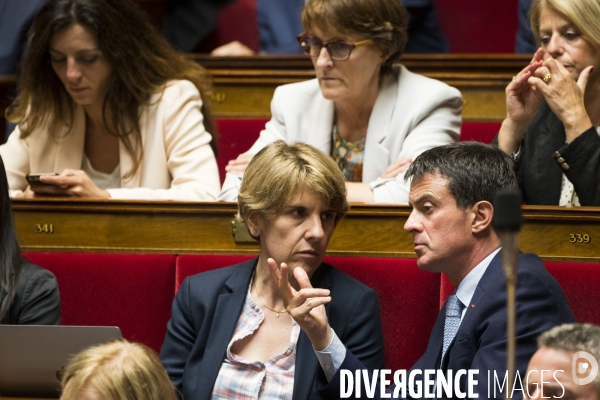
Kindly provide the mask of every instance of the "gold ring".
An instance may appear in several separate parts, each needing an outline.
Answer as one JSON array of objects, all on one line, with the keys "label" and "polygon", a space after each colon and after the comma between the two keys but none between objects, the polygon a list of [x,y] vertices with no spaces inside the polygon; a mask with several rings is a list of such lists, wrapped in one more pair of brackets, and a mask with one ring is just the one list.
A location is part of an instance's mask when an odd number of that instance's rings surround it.
[{"label": "gold ring", "polygon": [[547,84],[551,81],[552,77],[552,74],[549,73],[545,75],[542,80]]}]

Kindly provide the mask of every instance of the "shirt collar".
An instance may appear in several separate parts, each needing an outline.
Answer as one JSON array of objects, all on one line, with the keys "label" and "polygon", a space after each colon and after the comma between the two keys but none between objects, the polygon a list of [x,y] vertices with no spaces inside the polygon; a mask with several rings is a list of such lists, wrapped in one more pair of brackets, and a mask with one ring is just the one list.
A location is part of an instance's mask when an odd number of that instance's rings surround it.
[{"label": "shirt collar", "polygon": [[501,249],[499,248],[495,250],[484,259],[474,268],[466,276],[459,285],[456,291],[456,295],[466,309],[470,303],[477,286],[482,276],[485,272],[491,261],[499,251]]}]

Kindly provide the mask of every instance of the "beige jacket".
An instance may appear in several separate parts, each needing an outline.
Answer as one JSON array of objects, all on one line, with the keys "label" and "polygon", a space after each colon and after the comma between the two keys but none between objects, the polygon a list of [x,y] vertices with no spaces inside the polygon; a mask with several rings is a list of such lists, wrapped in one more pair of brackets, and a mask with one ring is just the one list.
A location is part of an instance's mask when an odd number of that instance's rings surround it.
[{"label": "beige jacket", "polygon": [[[415,158],[425,150],[457,141],[460,135],[462,99],[459,91],[439,81],[412,73],[404,67],[396,65],[392,74],[383,77],[378,96],[370,116],[366,139],[363,170],[363,182],[371,185],[376,203],[407,203],[410,182],[404,182],[404,172],[393,179],[378,179],[392,162],[405,157]],[[298,141],[309,144],[331,155],[332,128],[334,119],[334,102],[323,97],[318,82],[315,78],[308,81],[281,86],[276,89],[271,105],[272,117],[248,153],[254,154],[267,145],[277,140],[283,140],[289,143]],[[227,173],[219,199],[235,202],[243,177],[232,173]]]},{"label": "beige jacket", "polygon": [[[196,87],[190,81],[170,81],[162,93],[152,96],[150,106],[144,106],[140,118],[143,153],[142,161],[134,176],[128,179],[123,178],[134,163],[121,142],[120,149],[121,188],[107,189],[113,199],[171,200],[188,201],[214,201],[220,190],[218,169],[214,153],[209,144],[211,137],[204,127],[201,110],[202,100]],[[28,187],[24,175],[31,173],[61,172],[65,169],[81,169],[84,149],[85,129],[85,113],[82,107],[76,106],[72,128],[65,126],[56,140],[43,129],[37,129],[25,139],[21,139],[18,126],[10,136],[6,144],[0,146],[0,152],[6,168],[11,197]]]}]

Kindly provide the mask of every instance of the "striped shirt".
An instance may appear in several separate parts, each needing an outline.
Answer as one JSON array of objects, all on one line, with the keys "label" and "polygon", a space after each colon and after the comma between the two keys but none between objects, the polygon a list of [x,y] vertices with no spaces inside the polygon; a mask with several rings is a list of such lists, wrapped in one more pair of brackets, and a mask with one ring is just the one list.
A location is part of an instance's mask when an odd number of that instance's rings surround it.
[{"label": "striped shirt", "polygon": [[235,342],[255,332],[264,320],[264,315],[262,311],[254,302],[251,296],[251,281],[244,305],[231,340],[228,345],[226,355],[213,388],[212,399],[242,400],[257,399],[263,400],[270,399],[292,400],[293,391],[297,342],[300,331],[299,325],[292,320],[292,327],[289,346],[283,354],[277,355],[264,363],[257,361],[248,360],[231,352],[231,348]]}]

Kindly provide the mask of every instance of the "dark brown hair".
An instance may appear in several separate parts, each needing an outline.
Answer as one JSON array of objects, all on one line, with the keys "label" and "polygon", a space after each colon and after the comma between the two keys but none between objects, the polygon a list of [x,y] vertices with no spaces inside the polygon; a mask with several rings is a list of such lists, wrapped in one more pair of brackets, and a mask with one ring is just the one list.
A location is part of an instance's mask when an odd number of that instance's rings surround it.
[{"label": "dark brown hair", "polygon": [[10,315],[10,309],[15,299],[20,272],[22,264],[20,248],[18,243],[16,231],[13,222],[13,215],[9,192],[8,183],[3,162],[0,157],[0,324],[8,323]]},{"label": "dark brown hair", "polygon": [[310,34],[312,28],[317,27],[326,31],[336,30],[342,33],[363,35],[367,39],[372,39],[383,53],[385,59],[381,68],[381,74],[390,72],[392,64],[400,58],[404,51],[408,38],[407,32],[408,22],[408,13],[399,0],[307,0],[302,12],[302,24],[306,32]]},{"label": "dark brown hair", "polygon": [[407,170],[404,177],[406,181],[412,178],[413,182],[421,179],[427,174],[439,174],[447,178],[449,191],[455,199],[459,209],[464,210],[481,201],[493,202],[494,195],[501,188],[518,188],[517,180],[513,168],[513,162],[497,147],[478,142],[472,142],[466,141],[432,148],[419,155],[411,164]]},{"label": "dark brown hair", "polygon": [[113,70],[109,89],[104,100],[103,109],[104,124],[109,131],[120,139],[129,153],[135,161],[132,169],[126,176],[132,176],[139,166],[142,157],[140,124],[140,105],[148,105],[151,96],[162,91],[168,81],[174,79],[185,79],[190,81],[199,89],[203,102],[202,111],[206,130],[213,136],[211,146],[216,155],[216,133],[209,106],[209,95],[210,81],[207,72],[199,65],[186,56],[174,50],[153,26],[144,12],[130,0],[51,0],[40,9],[31,29],[26,54],[18,70],[19,94],[5,114],[11,122],[18,122],[22,138],[26,137],[36,128],[47,125],[50,135],[56,135],[58,127],[63,124],[71,125],[73,116],[74,104],[61,82],[52,69],[48,46],[53,34],[74,24],[80,24],[91,29],[96,35],[99,47]]}]

